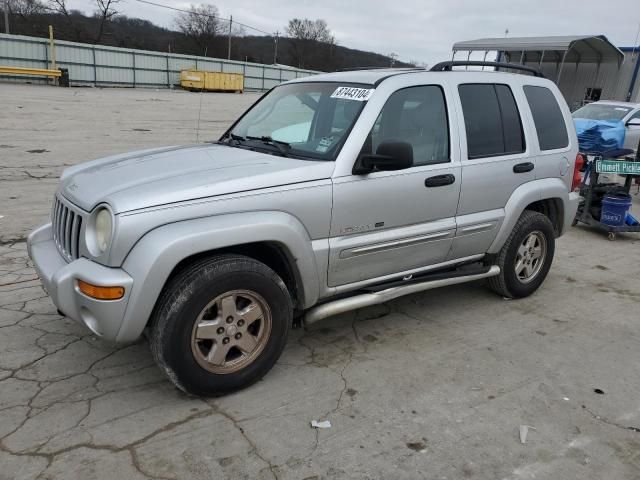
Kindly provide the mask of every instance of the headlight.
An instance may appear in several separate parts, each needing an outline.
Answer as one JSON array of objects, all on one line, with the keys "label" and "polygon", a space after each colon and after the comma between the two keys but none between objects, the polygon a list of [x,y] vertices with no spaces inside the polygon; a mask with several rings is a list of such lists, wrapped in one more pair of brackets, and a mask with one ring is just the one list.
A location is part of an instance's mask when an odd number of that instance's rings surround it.
[{"label": "headlight", "polygon": [[113,233],[113,216],[110,210],[105,207],[100,207],[94,215],[93,224],[93,228],[88,229],[87,242],[89,249],[94,256],[99,256],[106,252],[109,249]]},{"label": "headlight", "polygon": [[97,212],[95,221],[96,231],[96,240],[97,246],[101,253],[106,251],[109,246],[111,240],[113,225],[111,212],[104,207]]}]

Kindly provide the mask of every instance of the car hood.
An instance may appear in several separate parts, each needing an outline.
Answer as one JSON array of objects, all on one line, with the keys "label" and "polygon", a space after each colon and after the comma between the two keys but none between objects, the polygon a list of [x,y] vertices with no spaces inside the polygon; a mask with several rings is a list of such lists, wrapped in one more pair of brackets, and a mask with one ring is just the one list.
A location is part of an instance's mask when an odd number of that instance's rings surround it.
[{"label": "car hood", "polygon": [[292,159],[216,144],[172,147],[134,152],[92,161],[66,169],[61,178],[61,191],[66,198],[84,210],[89,212],[100,203],[107,202],[116,213],[177,202],[330,178],[334,167],[334,162]]}]

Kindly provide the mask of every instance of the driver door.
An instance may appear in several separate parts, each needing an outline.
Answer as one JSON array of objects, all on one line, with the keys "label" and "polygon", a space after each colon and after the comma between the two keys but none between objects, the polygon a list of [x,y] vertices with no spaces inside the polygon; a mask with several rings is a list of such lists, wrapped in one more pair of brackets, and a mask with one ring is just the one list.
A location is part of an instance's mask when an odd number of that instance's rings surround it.
[{"label": "driver door", "polygon": [[383,141],[399,141],[411,144],[414,156],[413,168],[395,171],[377,171],[364,175],[350,175],[334,179],[334,200],[329,244],[330,252],[328,275],[328,286],[337,286],[424,269],[445,260],[451,248],[456,229],[455,217],[460,193],[461,173],[458,149],[451,147],[451,132],[457,139],[457,126],[451,125],[447,111],[447,101],[444,88],[435,84],[405,88],[397,91],[389,97],[365,143],[362,153],[373,153]]}]

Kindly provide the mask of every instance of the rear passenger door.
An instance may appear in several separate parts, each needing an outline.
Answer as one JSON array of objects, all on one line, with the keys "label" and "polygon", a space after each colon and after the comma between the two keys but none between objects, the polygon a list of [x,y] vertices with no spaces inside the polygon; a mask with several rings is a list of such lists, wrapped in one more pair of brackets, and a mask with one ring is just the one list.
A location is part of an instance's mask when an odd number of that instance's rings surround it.
[{"label": "rear passenger door", "polygon": [[456,235],[449,258],[460,258],[485,253],[495,237],[504,215],[504,208],[514,190],[523,184],[535,179],[535,166],[527,144],[521,114],[512,88],[508,84],[492,83],[461,83],[457,85],[459,97],[459,117],[463,118],[465,135],[461,135],[462,179],[460,200],[456,218],[457,224]]},{"label": "rear passenger door", "polygon": [[567,108],[566,118],[560,107],[559,101],[565,103],[558,91],[556,96],[549,88],[539,85],[526,85],[522,87],[526,100],[526,104],[531,113],[536,133],[531,140],[532,153],[536,158],[536,179],[563,177],[568,190],[571,186],[573,169],[575,158],[570,158],[571,149],[566,124],[572,121]]}]

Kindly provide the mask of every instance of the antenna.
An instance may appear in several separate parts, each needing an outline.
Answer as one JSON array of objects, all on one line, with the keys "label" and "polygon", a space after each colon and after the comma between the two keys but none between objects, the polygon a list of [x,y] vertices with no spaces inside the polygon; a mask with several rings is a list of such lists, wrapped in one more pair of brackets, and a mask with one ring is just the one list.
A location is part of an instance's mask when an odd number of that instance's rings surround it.
[{"label": "antenna", "polygon": [[[199,132],[201,115],[202,105],[202,99],[205,86],[206,74],[205,76],[203,71],[202,81],[202,85],[201,90],[199,97],[199,104],[197,120],[196,127],[196,143],[199,143]],[[205,47],[205,58],[207,55],[207,51],[208,47]]]}]

